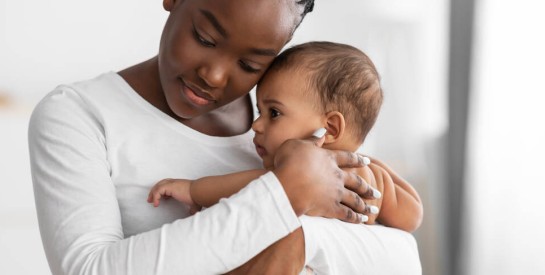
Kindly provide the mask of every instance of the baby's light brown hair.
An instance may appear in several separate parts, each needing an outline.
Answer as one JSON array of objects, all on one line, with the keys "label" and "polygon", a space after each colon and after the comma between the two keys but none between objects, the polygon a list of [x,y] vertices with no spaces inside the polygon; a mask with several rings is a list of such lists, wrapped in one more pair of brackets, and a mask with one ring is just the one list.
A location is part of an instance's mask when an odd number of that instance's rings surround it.
[{"label": "baby's light brown hair", "polygon": [[377,118],[383,99],[383,94],[380,84],[380,78],[374,65],[368,56],[358,49],[349,45],[330,42],[310,42],[294,46],[284,51],[274,60],[269,69],[271,71],[286,69],[295,70],[307,78],[300,81],[307,81],[309,93],[318,93],[319,102],[317,108],[323,112],[338,111],[345,116],[347,132],[362,144]]}]

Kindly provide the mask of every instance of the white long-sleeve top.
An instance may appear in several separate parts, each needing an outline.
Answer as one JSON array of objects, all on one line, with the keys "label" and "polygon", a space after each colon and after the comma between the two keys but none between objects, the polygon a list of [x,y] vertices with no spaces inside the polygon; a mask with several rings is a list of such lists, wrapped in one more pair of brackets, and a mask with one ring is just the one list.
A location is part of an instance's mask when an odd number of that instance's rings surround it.
[{"label": "white long-sleeve top", "polygon": [[[110,72],[91,80],[58,87],[44,98],[34,110],[29,127],[29,146],[36,205],[42,239],[52,274],[215,274],[224,273],[243,264],[268,246],[302,225],[293,211],[282,187],[272,172],[254,181],[240,192],[210,208],[189,217],[188,208],[174,200],[163,201],[157,209],[146,201],[149,190],[158,181],[165,178],[195,178],[261,167],[261,162],[253,147],[251,131],[235,137],[214,137],[202,134],[182,124],[155,108],[137,94],[118,74]],[[415,242],[411,235],[400,231],[381,227],[357,227],[339,222],[323,221],[317,218],[303,219],[306,248],[307,264],[319,272],[343,274],[352,274],[356,271],[379,270],[384,274],[393,274],[399,270],[417,270],[420,266]],[[327,236],[328,230],[345,230],[342,236]],[[354,248],[347,250],[339,241],[355,244]]]}]

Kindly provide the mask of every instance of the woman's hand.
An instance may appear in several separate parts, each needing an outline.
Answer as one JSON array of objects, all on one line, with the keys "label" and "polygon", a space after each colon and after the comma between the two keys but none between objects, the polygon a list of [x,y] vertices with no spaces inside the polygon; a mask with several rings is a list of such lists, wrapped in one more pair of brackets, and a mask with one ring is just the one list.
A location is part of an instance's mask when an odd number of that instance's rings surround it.
[{"label": "woman's hand", "polygon": [[364,157],[352,152],[326,150],[319,147],[324,143],[324,138],[309,140],[288,140],[281,145],[275,156],[273,171],[281,183],[295,212],[298,216],[303,214],[337,219],[353,223],[360,223],[367,220],[363,214],[370,211],[364,202],[362,198],[369,199],[380,197],[380,193],[371,187],[360,177],[353,173],[345,172],[341,168],[365,166],[367,162]]}]

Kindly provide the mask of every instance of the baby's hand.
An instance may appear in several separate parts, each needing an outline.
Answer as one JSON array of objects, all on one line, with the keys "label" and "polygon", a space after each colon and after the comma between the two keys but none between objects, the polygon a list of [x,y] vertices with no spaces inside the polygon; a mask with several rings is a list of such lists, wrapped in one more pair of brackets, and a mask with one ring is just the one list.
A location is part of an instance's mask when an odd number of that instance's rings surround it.
[{"label": "baby's hand", "polygon": [[191,181],[183,179],[164,179],[159,182],[151,189],[147,199],[147,203],[153,203],[154,207],[158,206],[161,198],[167,199],[171,197],[185,204],[190,206],[190,213],[193,214],[200,210],[202,208],[195,204],[191,197],[190,189],[191,185]]}]

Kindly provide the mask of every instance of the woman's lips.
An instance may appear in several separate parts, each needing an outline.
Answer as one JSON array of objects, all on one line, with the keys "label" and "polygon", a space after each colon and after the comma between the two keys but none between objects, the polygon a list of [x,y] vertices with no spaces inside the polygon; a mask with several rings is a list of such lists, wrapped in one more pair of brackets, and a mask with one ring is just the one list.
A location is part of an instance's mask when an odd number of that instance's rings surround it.
[{"label": "woman's lips", "polygon": [[195,105],[202,106],[208,105],[209,104],[215,101],[210,95],[196,87],[195,87],[188,85],[182,79],[182,93],[184,93],[189,101]]}]

